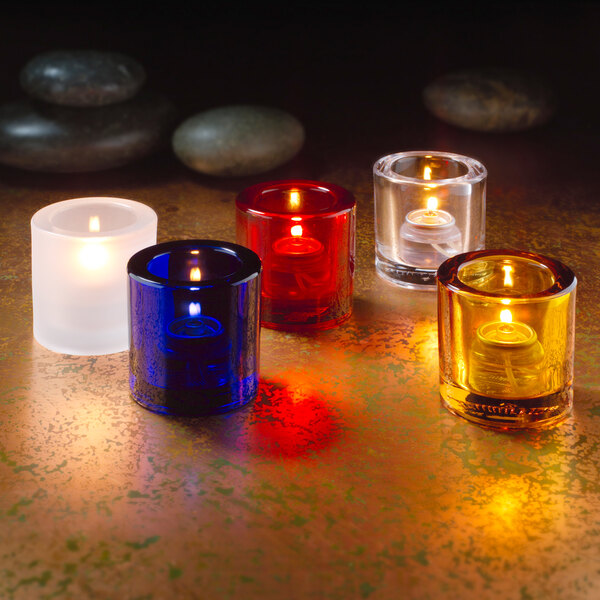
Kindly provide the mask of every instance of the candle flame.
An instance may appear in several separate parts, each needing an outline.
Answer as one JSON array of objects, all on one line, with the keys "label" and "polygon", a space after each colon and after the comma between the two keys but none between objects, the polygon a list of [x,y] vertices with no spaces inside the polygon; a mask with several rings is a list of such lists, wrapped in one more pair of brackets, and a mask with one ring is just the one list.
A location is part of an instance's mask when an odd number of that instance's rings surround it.
[{"label": "candle flame", "polygon": [[512,314],[510,310],[508,309],[503,309],[500,313],[500,320],[505,323],[512,323]]},{"label": "candle flame", "polygon": [[298,209],[300,206],[300,193],[297,191],[291,191],[290,194],[289,200],[289,204],[291,209]]},{"label": "candle flame", "polygon": [[190,270],[190,276],[189,276],[191,281],[200,281],[201,279],[201,272],[199,268],[195,267]]},{"label": "candle flame", "polygon": [[292,225],[290,232],[292,236],[297,237],[302,236],[303,233],[303,229],[301,225],[294,225],[293,227]]},{"label": "candle flame", "polygon": [[431,180],[431,175],[432,171],[431,167],[427,166],[425,167],[424,168],[423,179],[427,180]]},{"label": "candle flame", "polygon": [[99,232],[100,230],[100,220],[98,216],[91,216],[89,219],[89,232]]},{"label": "candle flame", "polygon": [[505,274],[504,277],[504,285],[508,287],[512,287],[513,285],[512,273],[513,267],[509,265],[506,265],[501,268],[503,269]]},{"label": "candle flame", "polygon": [[191,249],[190,254],[195,255],[199,255],[199,250],[192,250]]},{"label": "candle flame", "polygon": [[189,305],[189,315],[193,317],[193,316],[197,316],[201,314],[201,307],[200,303],[196,302],[191,302]]},{"label": "candle flame", "polygon": [[435,211],[438,207],[438,200],[436,197],[432,196],[427,199],[427,209],[430,211]]}]

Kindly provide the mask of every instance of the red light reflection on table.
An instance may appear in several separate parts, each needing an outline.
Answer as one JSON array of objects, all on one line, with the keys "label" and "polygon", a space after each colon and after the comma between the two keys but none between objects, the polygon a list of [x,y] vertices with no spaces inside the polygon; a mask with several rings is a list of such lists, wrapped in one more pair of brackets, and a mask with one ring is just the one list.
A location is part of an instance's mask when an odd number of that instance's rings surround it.
[{"label": "red light reflection on table", "polygon": [[249,447],[254,453],[288,457],[299,457],[321,451],[333,444],[341,434],[341,424],[338,417],[332,410],[319,392],[306,383],[291,382],[281,383],[262,381],[259,387],[259,392],[252,411],[252,416],[249,425]]}]

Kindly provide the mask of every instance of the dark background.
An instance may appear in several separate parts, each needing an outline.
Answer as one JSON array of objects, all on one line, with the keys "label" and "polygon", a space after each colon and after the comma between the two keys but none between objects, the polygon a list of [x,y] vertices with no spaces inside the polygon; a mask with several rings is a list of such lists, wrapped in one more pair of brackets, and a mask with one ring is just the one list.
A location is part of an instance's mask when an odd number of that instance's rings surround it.
[{"label": "dark background", "polygon": [[[594,3],[379,3],[352,5],[337,1],[315,5],[300,3],[190,3],[173,2],[128,4],[28,3],[4,7],[0,22],[0,102],[19,97],[18,73],[26,61],[39,52],[61,48],[93,48],[125,52],[137,58],[148,71],[147,87],[167,93],[179,109],[180,120],[196,112],[223,104],[254,103],[280,107],[296,115],[306,125],[307,142],[299,157],[271,175],[318,178],[323,171],[350,164],[369,170],[376,157],[407,149],[449,150],[481,159],[488,167],[492,184],[495,176],[534,181],[552,177],[558,168],[577,180],[583,161],[591,168],[590,153],[594,153],[599,126],[598,93],[600,7]],[[555,89],[560,101],[560,112],[549,124],[531,131],[507,134],[485,134],[461,130],[438,121],[426,111],[421,102],[421,90],[432,79],[451,70],[479,66],[502,66],[526,69],[544,76]],[[213,185],[235,188],[264,179],[265,175],[234,182],[208,178],[185,171],[167,147],[162,155],[104,174],[86,174],[86,181],[99,185],[109,177],[189,176]],[[33,181],[46,185],[67,187],[82,181],[82,175],[39,175]],[[24,176],[31,183],[31,175],[0,166],[0,176],[18,184]]]}]

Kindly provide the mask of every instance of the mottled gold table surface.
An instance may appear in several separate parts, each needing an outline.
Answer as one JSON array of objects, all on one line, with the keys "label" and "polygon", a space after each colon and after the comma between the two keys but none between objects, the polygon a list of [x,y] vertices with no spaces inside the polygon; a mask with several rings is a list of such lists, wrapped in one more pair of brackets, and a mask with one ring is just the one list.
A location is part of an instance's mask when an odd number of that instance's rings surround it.
[{"label": "mottled gold table surface", "polygon": [[321,177],[352,189],[358,198],[358,258],[353,318],[337,329],[308,336],[262,329],[261,390],[254,405],[230,415],[199,419],[166,418],[144,410],[128,397],[128,353],[97,357],[55,355],[32,340],[31,319],[29,218],[38,207],[64,198],[101,192],[138,199],[158,210],[160,240],[200,236],[234,241],[234,193],[175,166],[164,180],[128,186],[97,174],[66,190],[51,184],[30,188],[27,175],[14,176],[0,185],[2,199],[0,442],[0,598],[154,598],[197,597],[392,598],[480,598],[487,594],[510,598],[594,598],[600,595],[598,437],[600,424],[598,290],[600,211],[588,203],[585,187],[491,186],[488,198],[488,244],[525,247],[565,260],[579,275],[577,318],[575,410],[568,420],[551,431],[509,435],[481,429],[445,412],[438,397],[435,295],[399,290],[379,279],[374,272],[370,164],[359,169],[322,171]]},{"label": "mottled gold table surface", "polygon": [[[600,304],[600,206],[594,186],[595,133],[576,109],[589,81],[591,54],[581,51],[581,93],[545,128],[518,134],[494,135],[465,132],[436,122],[418,103],[419,86],[433,73],[402,79],[394,95],[372,94],[368,80],[392,82],[348,45],[337,48],[336,69],[319,72],[321,84],[333,76],[340,95],[315,94],[291,78],[276,93],[256,91],[244,96],[294,111],[307,126],[307,144],[298,158],[275,172],[242,180],[217,180],[195,174],[179,164],[169,152],[113,172],[72,175],[44,175],[0,169],[0,599],[312,599],[478,599],[483,598],[583,600],[600,598]],[[80,196],[107,195],[136,199],[153,207],[159,215],[159,241],[195,237],[234,241],[234,198],[239,189],[259,181],[294,176],[329,181],[351,189],[358,201],[357,256],[353,317],[338,329],[307,335],[261,330],[261,390],[253,405],[230,415],[196,419],[168,418],[144,410],[128,397],[128,353],[96,357],[59,356],[38,345],[32,338],[29,220],[36,210],[52,202]],[[487,246],[533,250],[566,262],[578,275],[574,412],[563,424],[544,432],[505,434],[480,428],[450,414],[441,405],[438,390],[436,295],[402,290],[375,275],[371,165],[379,156],[408,149],[448,150],[478,158],[489,168]],[[540,48],[545,31],[531,30],[531,20],[514,24],[512,38],[543,71],[543,56],[558,57],[578,43],[594,39],[582,16],[583,33],[564,35]],[[211,103],[244,95],[235,80],[245,76],[241,71],[205,86]],[[306,77],[319,67],[316,50],[307,66],[299,59],[301,35],[291,60],[295,77]],[[146,55],[146,66],[157,68],[159,52],[168,44],[157,39]],[[198,91],[185,95],[183,81],[179,96],[202,109],[209,104]],[[453,57],[452,36],[425,39]],[[351,96],[356,72],[362,74],[360,95]],[[563,89],[570,89],[571,70],[563,70]],[[20,60],[8,58],[13,79]],[[51,29],[40,30],[43,40],[50,41]]]}]

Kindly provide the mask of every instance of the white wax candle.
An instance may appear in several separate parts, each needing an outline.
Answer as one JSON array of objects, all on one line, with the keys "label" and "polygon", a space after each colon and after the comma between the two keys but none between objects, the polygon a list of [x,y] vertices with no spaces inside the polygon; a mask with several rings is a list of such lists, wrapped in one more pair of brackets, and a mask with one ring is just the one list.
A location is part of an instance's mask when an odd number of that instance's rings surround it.
[{"label": "white wax candle", "polygon": [[156,243],[157,215],[149,206],[131,200],[116,198],[91,197],[63,201],[44,207],[36,213],[31,220],[32,240],[33,335],[40,344],[56,352],[80,355],[101,355],[126,350],[129,344],[128,335],[127,263],[130,257],[140,250]]}]

